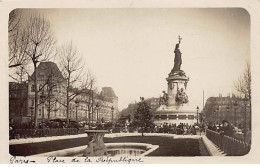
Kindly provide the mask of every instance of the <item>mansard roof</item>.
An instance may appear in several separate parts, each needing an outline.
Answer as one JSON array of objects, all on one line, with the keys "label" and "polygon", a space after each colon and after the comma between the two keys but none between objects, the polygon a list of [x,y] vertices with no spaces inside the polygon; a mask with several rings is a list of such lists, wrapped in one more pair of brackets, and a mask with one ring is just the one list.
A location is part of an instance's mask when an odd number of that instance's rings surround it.
[{"label": "mansard roof", "polygon": [[112,88],[110,87],[103,87],[101,93],[102,96],[107,97],[117,97]]},{"label": "mansard roof", "polygon": [[[49,62],[42,62],[36,67],[37,69],[37,77],[41,77],[40,76],[42,73],[43,75],[48,77],[49,76],[53,75],[54,78],[65,79],[62,74],[55,62],[47,61]],[[35,73],[36,72],[32,72],[34,73],[30,76],[33,77]]]}]

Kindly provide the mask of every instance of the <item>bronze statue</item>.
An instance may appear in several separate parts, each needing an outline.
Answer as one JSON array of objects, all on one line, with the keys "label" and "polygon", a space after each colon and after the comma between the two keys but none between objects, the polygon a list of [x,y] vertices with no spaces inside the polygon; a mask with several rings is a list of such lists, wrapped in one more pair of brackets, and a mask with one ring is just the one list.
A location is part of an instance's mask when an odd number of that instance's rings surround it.
[{"label": "bronze statue", "polygon": [[163,90],[163,95],[164,96],[160,97],[160,105],[167,105],[168,98],[168,94],[164,91]]},{"label": "bronze statue", "polygon": [[182,54],[179,49],[179,46],[181,42],[182,37],[181,39],[179,35],[179,43],[176,44],[174,52],[175,53],[174,64],[173,70],[176,71],[180,70],[180,69],[182,62],[181,54]]},{"label": "bronze statue", "polygon": [[187,94],[185,93],[183,88],[182,87],[180,91],[178,87],[177,89],[177,93],[176,96],[175,101],[180,104],[188,103],[189,102]]}]

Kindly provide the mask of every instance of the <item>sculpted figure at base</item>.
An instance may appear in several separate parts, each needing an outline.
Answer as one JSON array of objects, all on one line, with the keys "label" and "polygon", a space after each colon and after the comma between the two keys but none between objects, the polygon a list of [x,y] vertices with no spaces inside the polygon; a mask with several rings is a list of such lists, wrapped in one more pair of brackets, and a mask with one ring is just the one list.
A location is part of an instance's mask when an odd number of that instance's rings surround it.
[{"label": "sculpted figure at base", "polygon": [[177,89],[177,93],[176,96],[175,101],[180,104],[188,103],[188,97],[186,93],[185,93],[183,88],[182,87],[180,91],[178,87]]},{"label": "sculpted figure at base", "polygon": [[91,133],[90,136],[90,140],[91,140],[88,144],[88,146],[85,151],[83,155],[84,156],[92,157],[95,156],[101,156],[108,155],[106,146],[105,145],[103,141],[104,133]]},{"label": "sculpted figure at base", "polygon": [[168,94],[164,91],[163,90],[163,95],[164,96],[160,97],[160,105],[167,105],[168,98]]}]

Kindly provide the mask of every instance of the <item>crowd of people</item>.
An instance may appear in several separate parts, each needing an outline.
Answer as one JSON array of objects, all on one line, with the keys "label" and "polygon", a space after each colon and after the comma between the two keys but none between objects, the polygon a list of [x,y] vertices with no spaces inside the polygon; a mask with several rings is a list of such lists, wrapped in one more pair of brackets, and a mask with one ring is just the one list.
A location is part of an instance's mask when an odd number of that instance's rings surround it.
[{"label": "crowd of people", "polygon": [[234,127],[230,125],[230,123],[228,121],[224,120],[223,119],[222,124],[217,125],[214,123],[209,123],[208,125],[208,129],[214,131],[215,131],[222,134],[223,135],[229,136],[232,137],[234,136]]},{"label": "crowd of people", "polygon": [[226,120],[223,120],[221,124],[209,123],[207,126],[208,129],[217,132],[221,134],[219,135],[225,136],[223,135],[227,136],[242,140],[242,141],[246,141],[247,143],[251,143],[251,130],[250,126],[251,125],[247,126],[240,124],[237,126],[230,124],[230,122]]},{"label": "crowd of people", "polygon": [[154,129],[154,133],[168,133],[182,135],[195,135],[199,133],[201,134],[201,133],[205,132],[205,125],[203,124],[196,124],[190,125],[187,123],[179,123],[178,125],[169,123],[164,123],[159,125],[155,125]]},{"label": "crowd of people", "polygon": [[[154,125],[149,128],[145,129],[145,133],[165,133],[181,135],[193,135],[204,134],[207,129],[218,132],[223,136],[228,136],[232,137],[237,138],[236,133],[237,127],[232,126],[228,121],[224,120],[223,119],[222,124],[211,123],[207,124],[203,123],[190,125],[186,123],[172,124],[174,123],[167,123],[165,122],[159,125]],[[38,123],[38,129],[51,129],[60,128],[64,129],[68,128],[83,129],[87,130],[89,129],[104,130],[108,130],[113,133],[136,132],[140,132],[140,130],[132,125],[128,126],[124,124],[108,122],[104,123],[99,122],[95,123],[88,124],[88,122],[82,122],[70,121],[68,125],[65,121],[47,121],[44,123]],[[9,124],[9,134],[14,137],[15,133],[15,129],[34,129],[34,122],[25,123],[15,126],[11,121]],[[247,127],[247,129],[243,128],[241,131],[241,135],[243,136],[243,140],[247,138],[251,132]]]}]

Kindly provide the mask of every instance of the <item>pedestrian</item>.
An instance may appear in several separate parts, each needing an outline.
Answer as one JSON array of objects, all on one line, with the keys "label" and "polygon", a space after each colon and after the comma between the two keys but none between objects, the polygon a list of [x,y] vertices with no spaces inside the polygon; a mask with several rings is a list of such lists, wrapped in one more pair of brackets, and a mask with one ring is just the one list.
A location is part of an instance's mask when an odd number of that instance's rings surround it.
[{"label": "pedestrian", "polygon": [[223,120],[222,122],[223,126],[222,126],[220,134],[223,135],[229,136],[232,137],[234,136],[234,132],[233,128],[227,120]]}]

